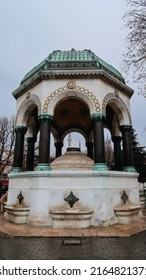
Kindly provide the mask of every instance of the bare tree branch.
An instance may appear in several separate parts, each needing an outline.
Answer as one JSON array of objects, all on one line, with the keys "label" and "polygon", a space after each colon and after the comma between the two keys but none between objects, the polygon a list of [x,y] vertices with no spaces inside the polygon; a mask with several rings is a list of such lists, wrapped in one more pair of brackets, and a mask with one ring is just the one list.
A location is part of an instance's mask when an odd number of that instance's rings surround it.
[{"label": "bare tree branch", "polygon": [[15,130],[15,120],[13,115],[9,120],[7,117],[0,117],[0,175],[3,174],[4,171],[7,166],[11,166],[12,164],[14,151],[15,133],[14,128]]},{"label": "bare tree branch", "polygon": [[132,76],[133,82],[137,83],[138,84],[139,92],[137,92],[145,96],[146,92],[145,91],[146,87],[145,83],[146,69],[146,0],[126,0],[127,4],[127,11],[125,15],[124,14],[125,27],[128,28],[127,45],[127,51],[125,55],[124,54],[123,66],[124,73]]}]

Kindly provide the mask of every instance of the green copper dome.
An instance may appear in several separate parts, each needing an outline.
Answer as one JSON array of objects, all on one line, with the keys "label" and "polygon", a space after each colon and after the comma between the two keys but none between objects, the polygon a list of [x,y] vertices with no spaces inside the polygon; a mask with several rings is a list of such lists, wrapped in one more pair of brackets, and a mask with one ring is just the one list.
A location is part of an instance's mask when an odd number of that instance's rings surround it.
[{"label": "green copper dome", "polygon": [[97,56],[90,50],[84,49],[86,50],[78,50],[72,49],[69,51],[54,50],[50,55],[49,53],[48,57],[26,74],[22,81],[21,80],[21,85],[25,83],[28,80],[37,74],[41,73],[42,71],[48,73],[53,73],[55,76],[55,73],[62,75],[65,74],[66,76],[69,71],[73,73],[88,71],[89,73],[93,74],[100,70],[104,70],[104,71],[120,81],[120,82],[125,83],[123,76],[113,67]]}]

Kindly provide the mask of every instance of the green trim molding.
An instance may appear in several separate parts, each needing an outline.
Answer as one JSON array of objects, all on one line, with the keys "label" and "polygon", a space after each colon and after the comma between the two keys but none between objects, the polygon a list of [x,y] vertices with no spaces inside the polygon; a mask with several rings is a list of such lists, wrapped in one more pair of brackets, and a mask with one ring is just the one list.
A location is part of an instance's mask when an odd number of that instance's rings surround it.
[{"label": "green trim molding", "polygon": [[94,163],[93,168],[91,168],[95,171],[109,171],[108,167],[107,167],[106,163]]},{"label": "green trim molding", "polygon": [[9,173],[19,173],[23,171],[21,167],[13,167],[12,171]]},{"label": "green trim molding", "polygon": [[36,171],[51,171],[52,170],[50,164],[44,163],[38,163],[36,169]]},{"label": "green trim molding", "polygon": [[39,115],[38,116],[38,120],[43,122],[44,120],[44,122],[47,121],[52,121],[53,120],[53,116],[49,114],[41,114]]},{"label": "green trim molding", "polygon": [[25,134],[27,130],[27,127],[21,126],[16,126],[15,129],[15,133],[20,132]]},{"label": "green trim molding", "polygon": [[122,125],[119,127],[121,131],[131,131],[132,129],[132,125],[128,124],[130,125]]},{"label": "green trim molding", "polygon": [[124,171],[129,172],[137,173],[136,169],[132,166],[126,166],[124,169]]}]

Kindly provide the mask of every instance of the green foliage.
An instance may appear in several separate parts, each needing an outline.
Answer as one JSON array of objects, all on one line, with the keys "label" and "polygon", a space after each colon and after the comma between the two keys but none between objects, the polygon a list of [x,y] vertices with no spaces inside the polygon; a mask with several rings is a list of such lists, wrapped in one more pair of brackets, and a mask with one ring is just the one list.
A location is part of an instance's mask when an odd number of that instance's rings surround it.
[{"label": "green foliage", "polygon": [[132,136],[133,153],[134,157],[134,164],[136,169],[139,174],[138,180],[140,181],[138,182],[142,182],[146,181],[146,154],[145,147],[141,146],[140,145],[138,141],[137,135],[134,129],[132,131],[131,137]]}]

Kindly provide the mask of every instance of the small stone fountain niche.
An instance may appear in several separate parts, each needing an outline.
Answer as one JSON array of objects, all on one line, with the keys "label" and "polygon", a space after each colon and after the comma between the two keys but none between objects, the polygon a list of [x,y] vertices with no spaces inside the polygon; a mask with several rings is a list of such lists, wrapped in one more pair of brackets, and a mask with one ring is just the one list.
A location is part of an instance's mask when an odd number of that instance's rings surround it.
[{"label": "small stone fountain niche", "polygon": [[89,208],[75,208],[73,207],[76,202],[79,201],[79,198],[78,198],[74,195],[72,191],[70,193],[64,200],[65,201],[69,204],[70,208],[50,209],[50,211],[49,212],[52,218],[52,227],[57,228],[86,228],[90,227],[91,223],[91,219],[93,212],[93,210]]},{"label": "small stone fountain niche", "polygon": [[25,224],[30,211],[30,208],[25,205],[24,202],[24,197],[22,193],[22,191],[20,191],[19,195],[17,197],[17,201],[15,205],[6,205],[5,208],[6,212],[4,214],[4,219],[8,221],[17,224]]},{"label": "small stone fountain niche", "polygon": [[118,219],[119,224],[129,224],[137,220],[138,220],[138,214],[141,208],[141,205],[134,205],[127,203],[129,199],[128,194],[127,196],[125,189],[121,197],[121,201],[122,199],[123,203],[122,205],[115,208],[114,209],[116,215]]}]

